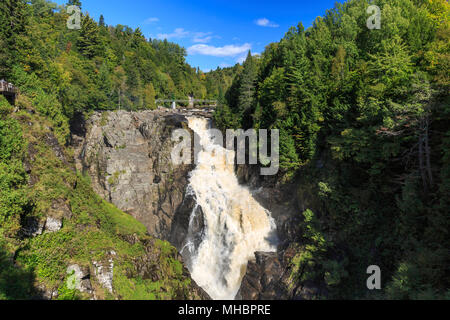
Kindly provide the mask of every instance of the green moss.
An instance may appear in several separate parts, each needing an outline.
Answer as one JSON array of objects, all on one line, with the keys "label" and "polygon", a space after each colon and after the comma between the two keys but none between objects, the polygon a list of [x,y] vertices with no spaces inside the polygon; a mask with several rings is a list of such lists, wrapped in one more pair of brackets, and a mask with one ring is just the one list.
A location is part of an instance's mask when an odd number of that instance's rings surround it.
[{"label": "green moss", "polygon": [[124,145],[116,146],[115,145],[115,150],[122,150],[126,148],[126,144],[122,144]]},{"label": "green moss", "polygon": [[118,184],[120,176],[126,173],[126,171],[122,170],[124,171],[117,171],[113,173],[113,175],[108,178],[108,183],[112,186],[114,186]]},{"label": "green moss", "polygon": [[107,112],[102,112],[100,122],[100,126],[104,127],[105,126],[107,125],[109,117],[109,113]]}]

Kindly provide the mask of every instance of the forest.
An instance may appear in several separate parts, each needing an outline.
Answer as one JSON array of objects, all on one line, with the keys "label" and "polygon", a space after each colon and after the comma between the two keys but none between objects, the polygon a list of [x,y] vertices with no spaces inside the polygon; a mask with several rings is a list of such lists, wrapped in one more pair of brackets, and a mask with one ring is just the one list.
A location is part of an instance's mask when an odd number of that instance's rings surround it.
[{"label": "forest", "polygon": [[[192,95],[197,99],[215,98],[220,90],[225,91],[223,83],[231,83],[229,72],[207,74],[186,64],[186,49],[166,40],[146,39],[139,28],[134,30],[125,25],[107,26],[105,17],[101,16],[98,22],[93,20],[88,13],[82,13],[81,22],[81,29],[68,29],[67,22],[69,15],[66,8],[46,0],[34,0],[25,2],[21,0],[5,0],[0,5],[0,79],[4,79],[20,88],[24,101],[18,103],[35,104],[39,112],[53,120],[61,132],[61,139],[67,139],[68,131],[67,123],[78,113],[85,113],[95,110],[115,110],[121,108],[127,110],[155,109],[155,99],[187,99],[188,95]],[[67,5],[76,5],[83,9],[81,2],[70,0]]]},{"label": "forest", "polygon": [[448,297],[449,234],[450,192],[450,36],[449,3],[443,0],[380,0],[375,3],[381,10],[381,29],[369,29],[366,25],[368,1],[352,0],[337,5],[315,20],[313,26],[305,30],[302,24],[291,28],[280,42],[268,45],[262,54],[254,56],[250,53],[225,95],[225,99],[215,115],[216,122],[222,128],[280,129],[280,175],[277,181],[294,184],[300,202],[308,208],[303,214],[305,232],[299,243],[298,255],[292,259],[294,281],[318,280],[326,282],[331,295],[337,298],[363,298],[365,272],[360,265],[378,265],[385,272],[382,297],[396,299],[418,299]]}]

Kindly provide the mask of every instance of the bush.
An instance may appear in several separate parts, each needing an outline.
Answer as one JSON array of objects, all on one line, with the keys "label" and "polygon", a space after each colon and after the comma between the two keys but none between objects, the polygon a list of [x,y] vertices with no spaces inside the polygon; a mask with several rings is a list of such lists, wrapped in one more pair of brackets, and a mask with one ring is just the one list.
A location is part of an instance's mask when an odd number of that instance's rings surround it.
[{"label": "bush", "polygon": [[0,95],[0,118],[2,118],[6,116],[11,113],[13,109],[12,107],[3,95]]}]

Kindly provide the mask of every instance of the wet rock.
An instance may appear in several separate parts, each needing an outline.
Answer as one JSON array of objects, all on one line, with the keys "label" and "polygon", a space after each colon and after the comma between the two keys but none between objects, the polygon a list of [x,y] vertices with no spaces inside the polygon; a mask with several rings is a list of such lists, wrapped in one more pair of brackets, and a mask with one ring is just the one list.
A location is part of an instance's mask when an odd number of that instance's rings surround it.
[{"label": "wet rock", "polygon": [[181,250],[186,259],[188,257],[184,255],[189,253],[190,249],[195,251],[199,246],[204,236],[205,226],[203,210],[198,204],[194,193],[188,189],[186,193],[185,198],[175,214],[175,218],[171,234],[170,241],[173,245]]},{"label": "wet rock", "polygon": [[255,260],[248,263],[246,273],[241,284],[241,287],[236,298],[244,300],[313,300],[327,295],[326,288],[322,285],[309,281],[305,281],[302,283],[293,282],[291,275],[291,259],[295,254],[297,249],[293,247],[289,247],[277,253],[265,253],[259,252],[255,253]]},{"label": "wet rock", "polygon": [[303,203],[299,203],[299,198],[296,193],[297,189],[294,182],[282,184],[278,176],[261,176],[259,166],[238,165],[236,171],[240,183],[247,185],[251,188],[254,197],[260,204],[271,212],[277,227],[277,235],[279,240],[277,253],[255,253],[255,260],[249,262],[237,298],[247,300],[257,300],[314,299],[320,296],[326,295],[325,289],[313,282],[294,283],[291,277],[291,260],[299,250],[297,244],[302,242],[301,213],[305,209]]},{"label": "wet rock", "polygon": [[276,253],[271,253],[255,252],[255,260],[248,263],[246,274],[242,282],[240,290],[237,296],[239,299],[248,300],[265,300],[286,299],[289,294],[284,286],[281,278],[282,278],[284,272],[283,267]]}]

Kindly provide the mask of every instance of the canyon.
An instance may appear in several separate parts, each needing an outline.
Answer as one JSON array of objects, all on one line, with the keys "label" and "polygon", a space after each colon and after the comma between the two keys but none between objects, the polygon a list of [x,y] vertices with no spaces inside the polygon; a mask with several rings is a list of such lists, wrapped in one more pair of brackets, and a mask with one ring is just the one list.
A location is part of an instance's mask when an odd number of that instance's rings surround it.
[{"label": "canyon", "polygon": [[[138,112],[114,112],[94,113],[88,120],[80,119],[72,129],[72,144],[74,148],[77,170],[88,175],[95,191],[102,197],[144,224],[151,236],[168,241],[178,249],[194,281],[214,299],[228,300],[239,299],[273,299],[310,297],[318,291],[314,288],[292,288],[289,276],[289,244],[295,241],[299,232],[296,228],[297,210],[299,206],[288,187],[277,185],[276,177],[260,176],[258,166],[228,164],[226,157],[235,157],[234,151],[225,149],[215,144],[207,131],[213,124],[208,115],[186,111],[155,110]],[[201,150],[197,151],[197,163],[174,165],[171,160],[171,154],[176,142],[171,139],[172,131],[180,128],[187,130],[200,141]]]}]

